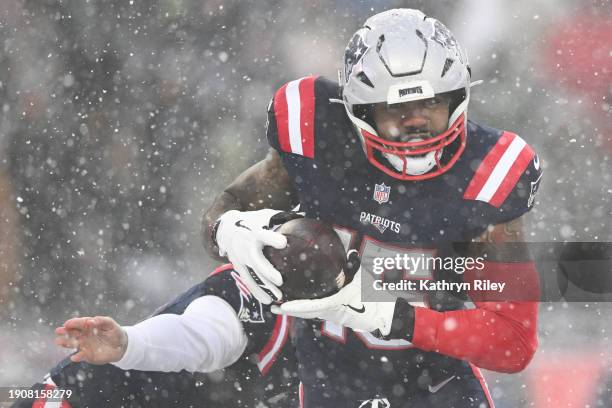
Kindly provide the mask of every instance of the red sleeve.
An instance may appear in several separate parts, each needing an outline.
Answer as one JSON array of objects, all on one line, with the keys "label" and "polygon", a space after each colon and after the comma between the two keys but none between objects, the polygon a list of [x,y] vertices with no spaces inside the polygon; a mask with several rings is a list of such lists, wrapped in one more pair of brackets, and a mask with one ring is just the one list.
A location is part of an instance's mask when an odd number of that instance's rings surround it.
[{"label": "red sleeve", "polygon": [[287,153],[307,157],[313,159],[315,150],[315,108],[316,104],[315,89],[316,76],[309,76],[286,83],[276,92],[268,108],[267,140],[270,146],[282,153]]},{"label": "red sleeve", "polygon": [[415,308],[412,342],[416,347],[429,351],[433,351],[456,358],[466,360],[482,368],[500,372],[512,373],[523,370],[531,360],[538,345],[537,332],[537,318],[539,291],[539,282],[534,263],[502,263],[486,262],[483,271],[467,271],[463,279],[473,285],[474,279],[482,279],[483,274],[496,281],[506,282],[508,287],[499,295],[480,292],[471,293],[471,297],[475,300],[476,309],[442,312],[420,307]]}]

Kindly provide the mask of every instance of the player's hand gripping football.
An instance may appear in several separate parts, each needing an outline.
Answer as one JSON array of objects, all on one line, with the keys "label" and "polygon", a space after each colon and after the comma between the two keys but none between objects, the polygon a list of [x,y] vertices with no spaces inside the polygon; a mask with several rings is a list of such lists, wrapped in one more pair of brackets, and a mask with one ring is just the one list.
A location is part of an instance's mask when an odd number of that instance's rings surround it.
[{"label": "player's hand gripping football", "polygon": [[[282,217],[284,215],[295,217],[297,213],[291,213],[268,209],[242,212],[235,210],[228,211],[220,217],[215,237],[219,250],[219,256],[226,256],[240,276],[243,282],[257,300],[265,304],[269,304],[282,299],[282,292],[278,287],[282,285],[283,281],[281,273],[267,260],[263,253],[263,247],[269,246],[279,249],[284,249],[288,243],[285,236],[272,230],[272,225],[289,220]],[[284,218],[276,223],[275,218]]]},{"label": "player's hand gripping football", "polygon": [[87,317],[75,318],[67,320],[62,327],[56,328],[55,333],[56,334],[55,343],[59,346],[67,348],[76,348],[77,352],[70,356],[71,361],[76,362],[84,361],[93,364],[105,364],[118,361],[122,358],[126,351],[128,338],[124,330],[112,318],[103,316],[98,316],[94,317]]},{"label": "player's hand gripping football", "polygon": [[395,306],[395,302],[361,302],[361,269],[356,251],[349,251],[347,264],[349,269],[355,268],[353,280],[335,294],[321,299],[303,299],[286,302],[278,306],[272,306],[272,313],[284,314],[307,319],[315,318],[328,321],[351,328],[356,331],[371,332],[378,330],[384,337],[390,333]]}]

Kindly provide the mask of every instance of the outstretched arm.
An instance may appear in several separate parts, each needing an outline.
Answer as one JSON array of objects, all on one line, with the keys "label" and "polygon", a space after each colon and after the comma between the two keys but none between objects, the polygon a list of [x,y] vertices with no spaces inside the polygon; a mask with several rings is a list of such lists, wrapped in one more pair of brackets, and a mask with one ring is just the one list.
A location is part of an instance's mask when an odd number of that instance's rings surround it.
[{"label": "outstretched arm", "polygon": [[152,317],[134,326],[121,327],[112,318],[99,316],[70,319],[61,327],[56,329],[56,344],[66,348],[78,348],[77,352],[70,357],[73,362],[83,361],[94,364],[113,363],[124,370],[131,369],[146,371],[176,371],[209,372],[231,365],[240,357],[246,348],[247,340],[240,321],[232,307],[224,300],[216,296],[207,295],[196,299],[190,304],[182,315],[163,314]]},{"label": "outstretched arm", "polygon": [[97,316],[95,317],[85,317],[69,319],[64,325],[55,330],[56,336],[55,343],[59,346],[66,348],[75,348],[79,350],[70,357],[71,361],[78,362],[85,361],[92,364],[104,364],[119,361],[125,353],[128,342],[127,334],[115,320],[107,316]]}]

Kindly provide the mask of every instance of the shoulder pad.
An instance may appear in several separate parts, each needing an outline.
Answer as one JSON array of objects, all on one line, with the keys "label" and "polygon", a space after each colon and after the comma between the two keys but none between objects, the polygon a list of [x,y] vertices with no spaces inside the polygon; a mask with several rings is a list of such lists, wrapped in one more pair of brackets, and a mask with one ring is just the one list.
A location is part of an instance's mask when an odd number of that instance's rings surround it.
[{"label": "shoulder pad", "polygon": [[315,145],[314,141],[315,99],[315,76],[309,76],[289,82],[281,87],[275,94],[269,108],[268,140],[271,146],[287,153],[292,153],[310,158],[314,158]]},{"label": "shoulder pad", "polygon": [[[529,181],[535,183],[535,190],[540,178],[541,172],[538,159],[533,149],[520,137],[513,133],[504,131],[497,141],[488,152],[476,170],[464,193],[463,198],[469,200],[477,200],[486,202],[497,208],[501,207],[513,191],[524,183],[518,180]],[[527,209],[533,204],[533,197],[526,198]],[[533,169],[528,169],[533,160]]]}]

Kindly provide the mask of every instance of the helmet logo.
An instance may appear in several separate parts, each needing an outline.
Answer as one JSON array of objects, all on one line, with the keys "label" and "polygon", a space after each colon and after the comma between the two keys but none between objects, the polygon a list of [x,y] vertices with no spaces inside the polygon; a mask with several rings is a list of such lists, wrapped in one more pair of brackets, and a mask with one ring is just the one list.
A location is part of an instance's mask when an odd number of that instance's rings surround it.
[{"label": "helmet logo", "polygon": [[354,34],[345,51],[344,61],[345,63],[345,70],[344,81],[347,82],[352,72],[353,68],[361,59],[365,53],[368,48],[364,41],[362,34],[367,28],[362,28]]},{"label": "helmet logo", "polygon": [[416,87],[400,89],[399,90],[399,96],[400,98],[404,96],[417,93],[422,94],[423,92],[421,85]]},{"label": "helmet logo", "polygon": [[[442,46],[447,49],[457,57],[461,62],[461,63],[465,63],[465,59],[459,46],[456,40],[451,32],[443,24],[436,20],[435,19],[434,28],[434,32],[431,38]],[[450,66],[446,69],[450,68]]]}]

